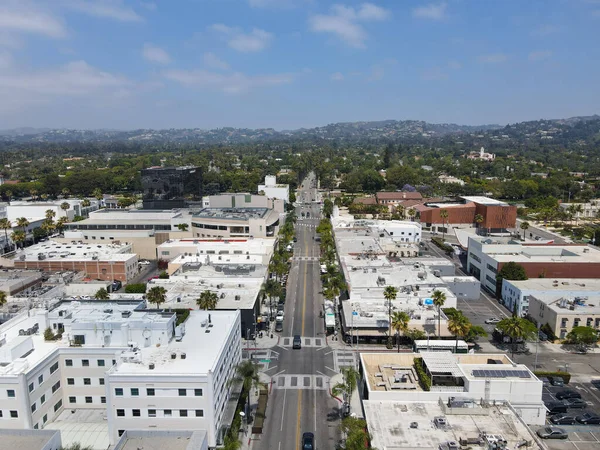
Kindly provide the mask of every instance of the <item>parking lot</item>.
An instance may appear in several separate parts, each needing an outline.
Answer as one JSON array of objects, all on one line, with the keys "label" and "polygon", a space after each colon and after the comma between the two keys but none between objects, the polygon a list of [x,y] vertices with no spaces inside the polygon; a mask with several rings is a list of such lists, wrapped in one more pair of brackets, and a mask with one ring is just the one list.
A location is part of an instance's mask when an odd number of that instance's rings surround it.
[{"label": "parking lot", "polygon": [[[568,432],[569,436],[567,440],[546,440],[545,442],[551,450],[595,450],[600,449],[600,425],[586,425],[576,424],[574,425],[557,425],[561,428]],[[543,397],[543,401],[561,401],[556,399],[556,393],[565,389],[574,390],[580,393],[582,398],[586,402],[587,407],[583,409],[569,409],[567,414],[576,416],[588,412],[600,414],[600,391],[589,383],[579,383],[573,382],[563,387],[544,386]],[[551,424],[548,419],[546,423]]]}]

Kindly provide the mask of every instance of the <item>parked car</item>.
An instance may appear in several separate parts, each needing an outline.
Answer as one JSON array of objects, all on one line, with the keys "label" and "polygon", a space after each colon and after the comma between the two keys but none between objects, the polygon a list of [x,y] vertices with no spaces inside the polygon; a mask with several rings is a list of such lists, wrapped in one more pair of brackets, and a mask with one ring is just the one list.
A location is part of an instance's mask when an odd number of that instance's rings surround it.
[{"label": "parked car", "polygon": [[500,322],[500,319],[496,317],[492,317],[485,320],[485,324],[496,324]]},{"label": "parked car", "polygon": [[569,408],[574,408],[583,409],[587,407],[587,403],[583,400],[578,398],[570,398],[564,400],[565,405]]},{"label": "parked car", "polygon": [[301,349],[301,338],[299,335],[295,335],[293,338],[293,343],[292,348],[295,349]]},{"label": "parked car", "polygon": [[282,332],[283,330],[283,321],[276,321],[275,327],[275,331],[278,332]]},{"label": "parked car", "polygon": [[547,377],[539,377],[539,380],[543,382],[543,386],[550,386],[551,384],[551,382],[549,378]]},{"label": "parked car", "polygon": [[310,432],[304,432],[302,438],[302,450],[315,450],[315,443],[314,434]]},{"label": "parked car", "polygon": [[548,339],[548,335],[540,330],[538,333],[538,337],[540,341],[547,341]]},{"label": "parked car", "polygon": [[562,414],[557,414],[551,417],[550,420],[553,424],[560,425],[570,425],[574,424],[576,420],[575,416],[566,414],[564,413],[560,413]]},{"label": "parked car", "polygon": [[600,416],[596,414],[587,412],[583,414],[576,417],[576,421],[579,423],[587,425],[590,424],[595,424],[600,425]]},{"label": "parked car", "polygon": [[563,390],[556,393],[555,396],[558,400],[571,399],[581,399],[581,395],[580,393],[573,390],[567,389],[568,390]]},{"label": "parked car", "polygon": [[552,416],[558,414],[563,413],[567,413],[567,406],[562,402],[554,402],[556,401],[552,402],[545,403],[546,408],[548,409],[547,414]]},{"label": "parked car", "polygon": [[551,377],[550,378],[551,384],[554,386],[563,387],[564,385],[564,380],[562,377],[558,376],[553,376]]},{"label": "parked car", "polygon": [[564,429],[552,426],[548,426],[541,429],[537,430],[537,434],[540,438],[547,439],[568,439],[568,433]]},{"label": "parked car", "polygon": [[596,388],[600,390],[600,379],[593,379],[592,381],[591,379],[591,384]]}]

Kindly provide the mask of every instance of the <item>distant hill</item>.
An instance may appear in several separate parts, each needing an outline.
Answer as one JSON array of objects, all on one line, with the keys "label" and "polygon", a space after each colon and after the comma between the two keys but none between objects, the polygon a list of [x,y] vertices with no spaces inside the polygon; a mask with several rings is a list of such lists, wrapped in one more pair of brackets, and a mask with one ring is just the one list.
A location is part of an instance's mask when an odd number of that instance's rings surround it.
[{"label": "distant hill", "polygon": [[[246,144],[275,141],[315,141],[366,142],[412,140],[430,140],[455,135],[476,136],[483,133],[487,136],[498,135],[507,138],[516,138],[522,134],[526,136],[547,131],[556,135],[577,127],[583,122],[600,123],[600,116],[594,115],[559,119],[523,122],[504,126],[491,124],[475,126],[451,124],[434,124],[423,121],[411,120],[398,121],[392,120],[364,122],[333,123],[321,127],[292,130],[278,131],[271,128],[249,129],[227,127],[209,130],[196,129],[167,129],[163,130],[143,129],[126,131],[112,130],[90,130],[22,128],[0,131],[0,141],[19,143],[103,142],[139,142],[206,144],[229,144],[242,143]],[[591,133],[596,127],[591,127]]]}]

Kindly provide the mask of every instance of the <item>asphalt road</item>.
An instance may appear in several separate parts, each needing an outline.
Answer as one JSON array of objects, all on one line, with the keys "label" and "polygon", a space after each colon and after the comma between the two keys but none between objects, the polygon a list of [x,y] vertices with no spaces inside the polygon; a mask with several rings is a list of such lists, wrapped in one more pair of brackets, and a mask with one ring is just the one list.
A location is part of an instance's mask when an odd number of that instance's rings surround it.
[{"label": "asphalt road", "polygon": [[[554,242],[558,244],[562,244],[567,242],[564,238],[555,236],[554,234],[549,233],[542,228],[534,226],[530,224],[530,226],[525,232],[526,238],[530,239],[534,239],[538,237],[542,239],[554,240]],[[518,232],[523,237],[523,231],[520,226],[523,220],[517,218],[516,224],[516,228],[510,231]]]},{"label": "asphalt road", "polygon": [[[302,434],[306,432],[314,432],[317,449],[333,449],[337,440],[337,421],[338,403],[329,396],[329,378],[334,375],[333,351],[326,344],[323,319],[318,316],[323,307],[321,292],[319,261],[319,243],[315,241],[316,229],[320,219],[320,205],[311,201],[318,198],[316,189],[308,186],[315,184],[310,174],[297,198],[299,202],[311,202],[297,207],[296,242],[291,270],[288,278],[285,310],[284,329],[279,345],[273,349],[280,354],[278,359],[272,361],[266,371],[272,378],[271,394],[268,403],[266,424],[260,439],[253,442],[253,448],[264,450],[300,450]],[[302,337],[302,349],[292,349],[292,338],[295,334]],[[302,211],[309,213],[309,218],[302,218]]]}]

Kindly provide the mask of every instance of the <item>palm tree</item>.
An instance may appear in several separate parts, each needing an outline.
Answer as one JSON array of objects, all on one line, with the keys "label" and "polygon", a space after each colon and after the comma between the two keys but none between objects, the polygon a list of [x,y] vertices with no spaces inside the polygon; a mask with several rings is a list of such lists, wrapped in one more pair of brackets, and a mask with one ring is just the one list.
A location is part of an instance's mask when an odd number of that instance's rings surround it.
[{"label": "palm tree", "polygon": [[234,376],[228,381],[229,385],[242,384],[243,388],[243,393],[246,392],[247,402],[247,411],[250,411],[250,389],[257,388],[260,386],[259,371],[257,364],[252,360],[245,360],[236,365]]},{"label": "palm tree", "polygon": [[8,234],[8,230],[12,228],[12,226],[11,221],[6,218],[2,218],[1,220],[0,218],[0,229],[3,229],[5,233],[5,241],[6,245],[10,248]]},{"label": "palm tree", "polygon": [[525,240],[526,234],[526,230],[529,229],[530,225],[528,222],[525,221],[520,224],[520,227],[523,231],[523,240]]},{"label": "palm tree", "polygon": [[65,227],[65,225],[68,221],[68,218],[63,216],[58,219],[55,225],[55,227],[59,233],[62,233]]},{"label": "palm tree", "polygon": [[63,198],[66,199],[69,197],[70,193],[69,189],[67,188],[63,188],[62,191]]},{"label": "palm tree", "polygon": [[26,217],[20,217],[22,218],[18,218],[16,221],[17,226],[21,228],[24,232],[26,232],[26,228],[30,225],[30,223]]},{"label": "palm tree", "polygon": [[71,205],[67,202],[62,202],[60,206],[61,209],[65,212],[65,216],[67,215],[66,211],[69,210]]},{"label": "palm tree", "polygon": [[7,190],[6,192],[5,190],[5,195],[9,203],[10,203],[13,193],[11,190]]},{"label": "palm tree", "polygon": [[411,218],[411,221],[414,221],[415,215],[416,217],[417,212],[415,208],[410,208],[407,213],[410,218]]},{"label": "palm tree", "polygon": [[166,291],[164,287],[160,286],[155,286],[148,291],[146,295],[148,302],[156,304],[156,308],[158,309],[160,304],[166,302]]},{"label": "palm tree", "polygon": [[47,219],[42,222],[42,223],[40,227],[46,234],[47,235],[51,234],[54,229],[55,229],[55,225],[52,219]]},{"label": "palm tree", "polygon": [[445,303],[446,299],[446,294],[443,292],[439,290],[435,290],[433,293],[432,297],[433,303],[437,308],[438,312],[438,337],[441,337],[441,309]]},{"label": "palm tree", "polygon": [[458,342],[459,336],[462,337],[466,336],[469,332],[472,326],[469,320],[461,311],[460,313],[456,314],[449,318],[448,323],[448,330],[456,336],[455,354],[458,350]]},{"label": "palm tree", "polygon": [[25,232],[21,230],[16,230],[11,234],[11,238],[13,242],[17,245],[24,242],[26,238]]},{"label": "palm tree", "polygon": [[98,300],[107,300],[110,298],[108,292],[105,288],[100,288],[95,294],[95,298]]},{"label": "palm tree", "polygon": [[46,219],[51,220],[56,216],[56,212],[54,210],[50,209],[49,209],[45,211],[45,215]]},{"label": "palm tree", "polygon": [[208,310],[214,310],[216,307],[219,299],[218,294],[209,290],[206,290],[201,293],[199,298],[196,300],[197,306],[198,304],[199,309]]},{"label": "palm tree", "polygon": [[344,395],[344,401],[349,405],[350,405],[353,392],[357,388],[360,375],[353,367],[342,367],[340,370],[343,376],[343,382],[337,384],[331,387],[331,393],[335,396]]},{"label": "palm tree", "polygon": [[445,238],[445,222],[449,215],[448,211],[446,209],[442,209],[440,212],[440,216],[442,220],[443,238],[444,240]]},{"label": "palm tree", "polygon": [[537,331],[536,327],[533,323],[526,319],[513,314],[511,317],[502,319],[496,326],[501,332],[511,338],[511,357],[514,357],[517,340],[521,339],[524,340],[530,339],[534,337]]},{"label": "palm tree", "polygon": [[91,204],[90,200],[86,198],[82,200],[81,206],[85,208],[89,207]]},{"label": "palm tree", "polygon": [[406,312],[402,311],[395,311],[392,316],[392,326],[398,335],[397,343],[398,349],[398,354],[400,351],[400,333],[404,334],[408,329],[408,324],[410,320],[410,316]]},{"label": "palm tree", "polygon": [[7,295],[5,291],[0,291],[0,307],[4,306],[7,302]]},{"label": "palm tree", "polygon": [[179,230],[184,232],[188,230],[189,226],[187,223],[181,223],[177,225],[177,227]]},{"label": "palm tree", "polygon": [[480,214],[476,214],[474,219],[476,224],[476,227],[479,228],[480,224],[483,223],[484,219],[484,217]]},{"label": "palm tree", "polygon": [[36,189],[32,189],[29,191],[31,196],[34,201],[36,200],[38,194],[38,190]]},{"label": "palm tree", "polygon": [[389,327],[388,341],[387,345],[389,349],[393,347],[392,338],[392,301],[396,299],[398,289],[392,286],[386,286],[384,290],[384,297],[388,303],[388,319],[389,319],[388,323]]}]

